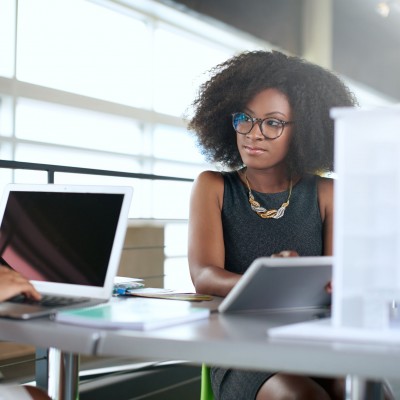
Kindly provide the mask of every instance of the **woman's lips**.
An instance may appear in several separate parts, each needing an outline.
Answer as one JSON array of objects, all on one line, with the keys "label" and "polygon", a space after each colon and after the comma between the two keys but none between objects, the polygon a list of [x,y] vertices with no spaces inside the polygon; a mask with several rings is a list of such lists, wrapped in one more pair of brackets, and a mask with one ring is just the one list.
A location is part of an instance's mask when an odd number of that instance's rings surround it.
[{"label": "woman's lips", "polygon": [[249,154],[252,155],[258,155],[263,153],[266,151],[263,149],[258,147],[248,146],[244,146],[245,151]]}]

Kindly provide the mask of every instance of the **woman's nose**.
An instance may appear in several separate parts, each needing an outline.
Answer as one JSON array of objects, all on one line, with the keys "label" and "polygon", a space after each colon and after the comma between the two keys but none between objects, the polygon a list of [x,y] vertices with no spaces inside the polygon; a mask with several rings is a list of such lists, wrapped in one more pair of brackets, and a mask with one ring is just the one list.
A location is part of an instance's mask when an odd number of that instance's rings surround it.
[{"label": "woman's nose", "polygon": [[261,130],[261,123],[258,121],[256,121],[253,125],[253,126],[249,133],[246,134],[246,137],[250,137],[254,136],[255,139],[263,139],[264,137]]}]

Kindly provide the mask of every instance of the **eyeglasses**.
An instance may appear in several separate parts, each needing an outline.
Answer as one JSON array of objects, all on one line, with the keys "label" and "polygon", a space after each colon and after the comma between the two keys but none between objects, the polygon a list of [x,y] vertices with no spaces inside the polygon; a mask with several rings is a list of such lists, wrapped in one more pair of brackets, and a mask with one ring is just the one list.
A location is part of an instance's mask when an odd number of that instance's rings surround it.
[{"label": "eyeglasses", "polygon": [[245,135],[249,133],[253,128],[255,123],[257,123],[263,136],[267,139],[273,140],[279,138],[282,134],[285,126],[293,123],[293,121],[284,121],[276,118],[268,117],[263,119],[259,118],[253,118],[246,114],[242,112],[232,113],[232,124],[235,131],[240,134]]}]

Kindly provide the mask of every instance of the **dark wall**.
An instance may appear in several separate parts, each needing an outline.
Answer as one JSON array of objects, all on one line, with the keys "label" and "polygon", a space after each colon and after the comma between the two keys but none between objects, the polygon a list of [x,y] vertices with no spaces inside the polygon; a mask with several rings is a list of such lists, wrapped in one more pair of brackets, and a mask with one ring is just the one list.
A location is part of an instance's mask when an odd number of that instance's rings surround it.
[{"label": "dark wall", "polygon": [[[400,101],[400,11],[392,11],[387,18],[381,17],[375,10],[377,1],[369,0],[334,0],[333,63],[333,69],[343,74],[367,85]],[[347,3],[352,3],[352,7],[346,7]]]},{"label": "dark wall", "polygon": [[[365,84],[395,99],[400,100],[400,6],[397,10],[392,10],[387,18],[381,17],[376,11],[377,0],[333,0],[333,32],[332,55],[332,68],[343,75]],[[302,0],[172,0],[174,2],[211,17],[215,18],[264,40],[293,54],[302,55]]]},{"label": "dark wall", "polygon": [[273,45],[283,48],[294,54],[300,54],[301,50],[301,38],[299,34],[301,31],[301,20],[302,0],[236,0],[175,0],[175,2],[183,4],[192,9],[200,13],[210,16],[267,41]]}]

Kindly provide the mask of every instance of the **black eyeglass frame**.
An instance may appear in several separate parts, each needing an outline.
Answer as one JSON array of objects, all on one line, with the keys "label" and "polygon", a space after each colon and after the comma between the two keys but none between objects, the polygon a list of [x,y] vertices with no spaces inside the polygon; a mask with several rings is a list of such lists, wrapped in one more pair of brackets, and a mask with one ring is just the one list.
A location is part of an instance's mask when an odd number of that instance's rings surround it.
[{"label": "black eyeglass frame", "polygon": [[[251,117],[247,114],[243,112],[236,112],[231,114],[232,118],[232,125],[236,133],[243,135],[246,135],[251,132],[251,131],[254,127],[254,125],[256,122],[259,126],[260,131],[264,137],[266,139],[270,140],[274,140],[280,137],[283,133],[284,129],[286,126],[294,123],[294,121],[286,121],[279,119],[275,117],[267,117],[263,119],[261,118]],[[265,135],[262,128],[262,124],[263,124],[265,120],[273,120],[279,122],[281,129],[281,131],[278,136],[272,138]],[[237,115],[238,114],[244,114],[248,119],[248,120],[252,122],[251,128],[246,132],[240,132],[236,130],[234,123],[235,115]]]}]

